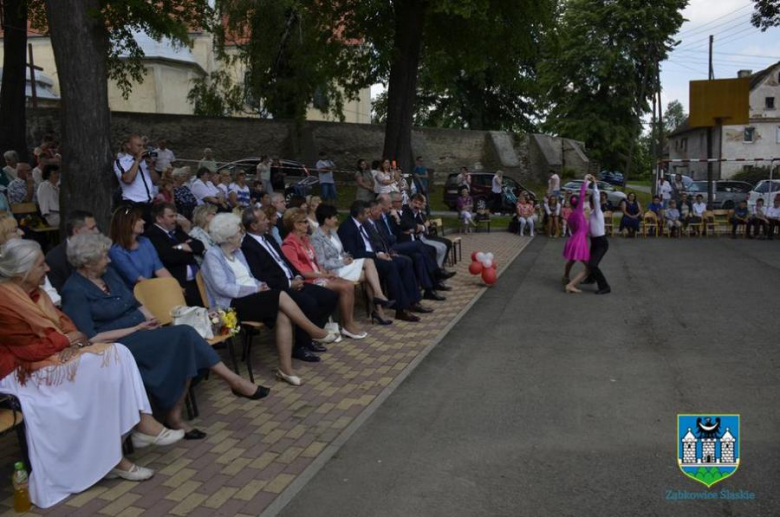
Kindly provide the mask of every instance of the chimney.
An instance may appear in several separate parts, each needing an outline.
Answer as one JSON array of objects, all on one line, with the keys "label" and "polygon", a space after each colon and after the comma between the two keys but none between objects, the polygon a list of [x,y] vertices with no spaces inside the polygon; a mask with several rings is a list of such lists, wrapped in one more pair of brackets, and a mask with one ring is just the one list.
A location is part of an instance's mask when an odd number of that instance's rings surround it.
[{"label": "chimney", "polygon": [[742,69],[744,70],[739,70],[737,74],[737,77],[740,78],[750,77],[752,74],[752,70]]}]

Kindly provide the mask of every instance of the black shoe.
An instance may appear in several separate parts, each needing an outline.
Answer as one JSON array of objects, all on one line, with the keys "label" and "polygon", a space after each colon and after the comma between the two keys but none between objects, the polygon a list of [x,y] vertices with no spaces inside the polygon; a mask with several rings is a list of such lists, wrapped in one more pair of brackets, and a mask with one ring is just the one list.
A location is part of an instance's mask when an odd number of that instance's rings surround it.
[{"label": "black shoe", "polygon": [[321,361],[320,357],[311,352],[305,348],[301,347],[294,347],[292,353],[292,357],[299,360],[307,362],[319,362]]},{"label": "black shoe", "polygon": [[385,300],[375,297],[373,299],[373,303],[376,305],[386,308],[392,308],[395,304],[395,300]]},{"label": "black shoe", "polygon": [[593,284],[597,281],[595,279],[589,276],[581,282],[579,283],[585,285]]},{"label": "black shoe", "polygon": [[184,440],[200,440],[206,438],[207,435],[208,434],[198,429],[193,429],[184,433]]},{"label": "black shoe", "polygon": [[598,289],[600,290],[596,291],[596,294],[602,295],[603,294],[607,294],[611,293],[611,289],[609,286],[602,289]]},{"label": "black shoe", "polygon": [[324,346],[320,344],[311,341],[305,345],[304,346],[308,351],[313,352],[318,352],[320,353],[327,352],[328,349]]},{"label": "black shoe", "polygon": [[446,298],[436,293],[435,291],[431,290],[426,290],[423,296],[423,299],[427,300],[442,301],[446,300]]},{"label": "black shoe", "polygon": [[380,325],[391,325],[393,321],[385,319],[384,319],[379,316],[376,312],[372,312],[371,314],[371,318],[372,324],[376,323]]},{"label": "black shoe", "polygon": [[434,310],[430,308],[424,306],[419,303],[418,303],[414,305],[408,309],[412,312],[421,313],[430,313],[434,312]]},{"label": "black shoe", "polygon": [[270,389],[266,387],[261,386],[257,386],[257,388],[254,394],[250,396],[245,395],[239,392],[234,389],[231,390],[234,395],[238,397],[245,398],[252,400],[258,400],[266,397],[270,393]]},{"label": "black shoe", "polygon": [[456,275],[457,273],[458,272],[451,271],[447,271],[443,269],[440,269],[438,273],[439,278],[444,279],[448,279]]},{"label": "black shoe", "polygon": [[412,322],[419,322],[420,318],[414,315],[407,311],[403,310],[397,310],[396,313],[395,319],[403,321]]},{"label": "black shoe", "polygon": [[452,288],[448,286],[441,283],[437,284],[433,287],[433,290],[438,291],[450,291],[453,289]]}]

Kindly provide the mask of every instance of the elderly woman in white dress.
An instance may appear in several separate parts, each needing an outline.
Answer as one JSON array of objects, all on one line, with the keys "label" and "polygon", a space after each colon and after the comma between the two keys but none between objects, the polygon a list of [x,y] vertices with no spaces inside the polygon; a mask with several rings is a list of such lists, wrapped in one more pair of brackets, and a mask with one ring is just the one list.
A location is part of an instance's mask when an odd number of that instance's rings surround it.
[{"label": "elderly woman in white dress", "polygon": [[33,241],[14,239],[0,248],[0,393],[10,394],[19,399],[25,419],[32,472],[29,485],[32,502],[42,508],[48,508],[72,494],[85,490],[104,477],[139,481],[153,477],[153,470],[135,465],[122,455],[122,437],[134,429],[133,436],[146,444],[167,445],[181,440],[185,432],[167,429],[154,419],[138,368],[132,354],[122,344],[92,343],[78,330],[70,319],[56,308],[40,286],[48,269],[39,245]]},{"label": "elderly woman in white dress", "polygon": [[315,251],[316,261],[322,268],[335,274],[340,278],[353,282],[366,280],[369,290],[369,295],[374,299],[377,314],[384,320],[383,307],[391,308],[394,304],[394,300],[388,300],[382,291],[380,279],[373,259],[368,258],[354,259],[345,251],[337,233],[338,225],[338,210],[332,205],[320,204],[316,211],[316,215],[319,225],[311,237],[310,241]]}]

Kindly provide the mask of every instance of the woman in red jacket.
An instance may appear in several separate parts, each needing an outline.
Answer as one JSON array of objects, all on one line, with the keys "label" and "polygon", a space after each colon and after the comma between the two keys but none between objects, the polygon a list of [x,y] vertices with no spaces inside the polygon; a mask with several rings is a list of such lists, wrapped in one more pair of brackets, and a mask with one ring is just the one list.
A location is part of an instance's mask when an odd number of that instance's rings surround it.
[{"label": "woman in red jacket", "polygon": [[356,325],[354,318],[354,284],[340,278],[336,275],[319,267],[317,263],[314,249],[309,241],[308,230],[309,225],[306,212],[299,208],[291,208],[284,213],[283,223],[288,233],[281,246],[282,250],[286,257],[301,274],[307,282],[322,286],[338,293],[339,297],[339,307],[342,318],[342,334],[353,339],[363,339],[368,335]]}]

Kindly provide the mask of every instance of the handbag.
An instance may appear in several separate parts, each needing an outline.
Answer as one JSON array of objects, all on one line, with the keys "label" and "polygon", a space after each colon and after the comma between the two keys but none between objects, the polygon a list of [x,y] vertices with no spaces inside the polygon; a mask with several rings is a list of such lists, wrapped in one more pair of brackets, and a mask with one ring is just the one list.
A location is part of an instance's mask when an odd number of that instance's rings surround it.
[{"label": "handbag", "polygon": [[340,329],[339,324],[333,321],[332,317],[330,317],[328,323],[325,324],[324,329],[329,332],[337,334],[340,333]]},{"label": "handbag", "polygon": [[203,339],[212,339],[214,336],[208,310],[201,307],[192,307],[179,305],[172,308],[170,312],[172,319],[172,325],[188,325],[194,328]]}]

